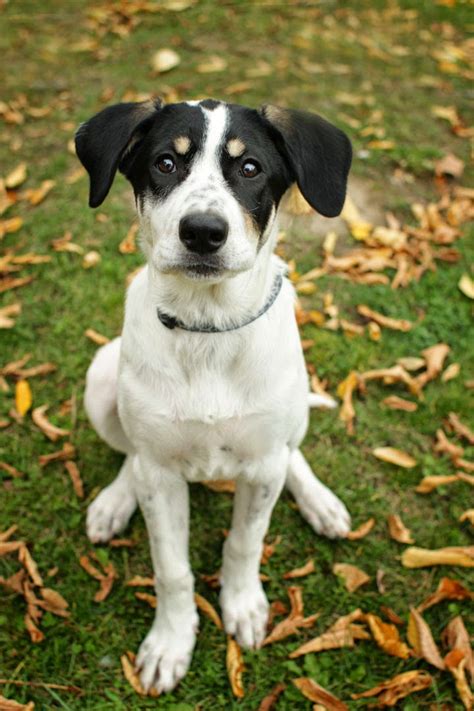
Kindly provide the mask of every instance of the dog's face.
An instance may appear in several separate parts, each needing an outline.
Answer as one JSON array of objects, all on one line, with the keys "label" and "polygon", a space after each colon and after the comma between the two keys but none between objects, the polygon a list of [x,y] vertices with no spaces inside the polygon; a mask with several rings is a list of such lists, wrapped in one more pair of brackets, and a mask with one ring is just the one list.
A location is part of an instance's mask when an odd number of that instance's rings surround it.
[{"label": "dog's face", "polygon": [[212,100],[164,105],[158,102],[116,105],[108,108],[79,128],[76,137],[76,152],[91,176],[90,205],[96,207],[105,199],[118,167],[133,185],[141,223],[144,251],[156,270],[214,282],[252,267],[271,230],[280,200],[290,185],[296,181],[308,201],[323,214],[330,216],[340,213],[344,200],[346,180],[351,158],[350,144],[345,134],[315,115],[267,106],[260,111]]}]

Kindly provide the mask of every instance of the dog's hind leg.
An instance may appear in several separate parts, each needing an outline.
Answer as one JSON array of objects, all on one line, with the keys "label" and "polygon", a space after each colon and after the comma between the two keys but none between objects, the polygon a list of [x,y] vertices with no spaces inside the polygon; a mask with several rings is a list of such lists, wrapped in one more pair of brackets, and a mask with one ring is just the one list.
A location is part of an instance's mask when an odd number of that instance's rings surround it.
[{"label": "dog's hind leg", "polygon": [[286,483],[287,487],[294,497],[302,515],[317,533],[332,538],[345,537],[351,528],[350,516],[344,504],[330,489],[320,482],[313,472],[299,449],[293,449],[290,455]]},{"label": "dog's hind leg", "polygon": [[105,542],[124,529],[137,506],[137,502],[132,483],[131,470],[134,453],[133,447],[127,438],[120,422],[117,407],[117,385],[120,350],[120,338],[117,338],[98,350],[87,372],[84,405],[90,420],[100,437],[112,448],[127,455],[118,475],[110,485],[103,489],[89,507],[87,514],[87,535],[93,543]]}]

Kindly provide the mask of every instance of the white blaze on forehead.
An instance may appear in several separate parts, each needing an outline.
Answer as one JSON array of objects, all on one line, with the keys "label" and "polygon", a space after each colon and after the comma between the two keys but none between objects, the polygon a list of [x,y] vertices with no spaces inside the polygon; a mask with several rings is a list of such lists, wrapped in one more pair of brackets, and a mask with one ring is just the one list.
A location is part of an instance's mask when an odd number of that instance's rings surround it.
[{"label": "white blaze on forehead", "polygon": [[206,127],[205,139],[201,154],[202,156],[201,161],[214,166],[218,165],[218,156],[224,140],[228,119],[228,111],[225,105],[221,104],[211,110],[201,107],[205,117]]},{"label": "white blaze on forehead", "polygon": [[189,151],[191,144],[190,139],[186,136],[179,136],[174,139],[174,146],[177,153],[181,155],[185,155]]},{"label": "white blaze on forehead", "polygon": [[229,155],[234,158],[240,157],[244,152],[246,148],[245,144],[243,142],[240,138],[233,138],[228,141],[226,148]]}]

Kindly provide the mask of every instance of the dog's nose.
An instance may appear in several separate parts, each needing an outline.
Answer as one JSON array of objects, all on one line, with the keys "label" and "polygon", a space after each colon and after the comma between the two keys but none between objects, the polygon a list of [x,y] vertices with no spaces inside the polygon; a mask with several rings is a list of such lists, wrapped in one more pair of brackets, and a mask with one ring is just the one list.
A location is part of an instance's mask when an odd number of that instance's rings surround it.
[{"label": "dog's nose", "polygon": [[215,252],[225,243],[228,232],[228,223],[221,217],[212,213],[192,213],[182,218],[179,227],[179,235],[180,239],[189,251],[201,254],[211,253]]}]

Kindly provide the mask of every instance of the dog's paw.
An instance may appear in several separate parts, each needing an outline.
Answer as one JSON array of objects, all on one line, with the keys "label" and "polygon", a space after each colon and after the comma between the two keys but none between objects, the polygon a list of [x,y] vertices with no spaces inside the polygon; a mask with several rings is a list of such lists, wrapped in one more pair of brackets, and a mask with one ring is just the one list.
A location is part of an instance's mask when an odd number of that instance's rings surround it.
[{"label": "dog's paw", "polygon": [[115,535],[123,531],[126,527],[137,505],[135,497],[129,488],[114,482],[100,492],[94,501],[88,506],[86,527],[89,540],[94,544],[107,542]]},{"label": "dog's paw", "polygon": [[165,625],[154,625],[141,645],[136,660],[136,667],[140,674],[140,680],[144,689],[148,694],[152,689],[159,693],[171,691],[185,675],[189,667],[196,638],[197,618],[195,623],[175,631]]},{"label": "dog's paw", "polygon": [[224,583],[221,592],[220,600],[225,631],[236,638],[238,643],[244,648],[256,648],[260,647],[266,635],[269,605],[259,580],[254,585],[238,590]]},{"label": "dog's paw", "polygon": [[339,538],[345,538],[351,527],[351,520],[350,515],[346,507],[341,500],[326,487],[316,493],[308,492],[306,498],[298,501],[301,513],[304,517],[317,533],[332,539]]}]

